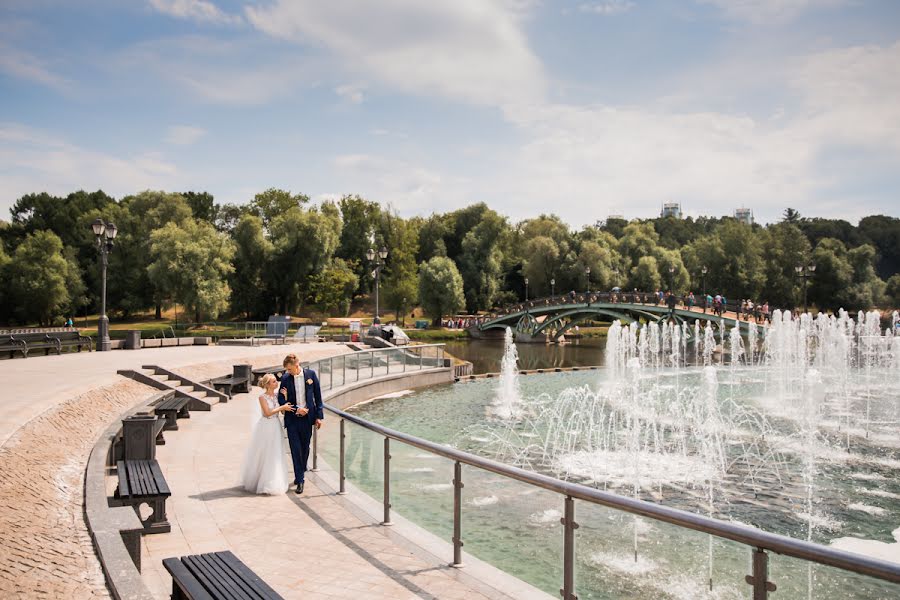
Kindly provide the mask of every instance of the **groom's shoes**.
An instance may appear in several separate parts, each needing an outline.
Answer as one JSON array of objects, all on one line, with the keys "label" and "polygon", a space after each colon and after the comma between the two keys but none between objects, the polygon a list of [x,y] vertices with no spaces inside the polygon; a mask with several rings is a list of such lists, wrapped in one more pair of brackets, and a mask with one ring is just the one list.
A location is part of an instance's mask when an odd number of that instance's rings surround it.
[{"label": "groom's shoes", "polygon": [[298,483],[295,490],[295,494],[302,494],[304,490],[304,482],[299,482],[301,483]]}]

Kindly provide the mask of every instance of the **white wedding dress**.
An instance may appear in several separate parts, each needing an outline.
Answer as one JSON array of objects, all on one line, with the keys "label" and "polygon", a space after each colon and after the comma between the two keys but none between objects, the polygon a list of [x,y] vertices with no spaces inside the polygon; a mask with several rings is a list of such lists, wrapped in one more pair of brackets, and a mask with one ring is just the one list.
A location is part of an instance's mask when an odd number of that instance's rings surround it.
[{"label": "white wedding dress", "polygon": [[[250,440],[241,469],[241,486],[247,491],[254,493],[275,495],[285,493],[289,484],[286,473],[282,438],[283,430],[279,412],[269,417],[261,416],[253,427]],[[278,403],[274,396],[264,394],[260,397],[265,400],[269,410],[277,409]]]}]

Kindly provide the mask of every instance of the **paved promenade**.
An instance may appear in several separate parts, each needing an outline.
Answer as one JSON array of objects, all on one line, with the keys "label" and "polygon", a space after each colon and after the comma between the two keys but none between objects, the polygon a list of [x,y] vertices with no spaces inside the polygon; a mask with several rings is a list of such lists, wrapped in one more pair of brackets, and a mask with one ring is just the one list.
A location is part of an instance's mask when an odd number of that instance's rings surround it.
[{"label": "paved promenade", "polygon": [[0,598],[25,597],[74,598],[109,597],[83,518],[83,475],[89,453],[101,432],[125,411],[152,393],[150,388],[116,375],[116,368],[140,368],[141,364],[157,362],[177,369],[186,364],[197,364],[194,370],[221,373],[230,371],[232,363],[278,364],[286,352],[295,351],[304,361],[348,351],[338,343],[271,347],[193,347],[72,354],[0,361],[0,381],[4,387],[0,418],[0,580]]},{"label": "paved promenade", "polygon": [[[172,532],[143,537],[143,578],[157,598],[169,598],[172,582],[160,563],[166,557],[229,548],[286,597],[347,598],[522,598],[534,595],[528,587],[473,561],[464,571],[448,567],[444,549],[397,517],[397,527],[383,528],[360,507],[372,500],[333,495],[334,472],[310,474],[305,495],[259,496],[244,493],[237,485],[238,469],[257,409],[257,388],[207,412],[192,412],[191,419],[179,421],[179,431],[166,433],[167,445],[157,447],[159,460],[173,494],[167,506]],[[258,347],[193,347],[78,354],[0,361],[4,394],[0,441],[0,597],[107,598],[109,593],[83,517],[83,478],[88,455],[103,429],[153,392],[151,388],[114,374],[117,369],[139,369],[142,364],[160,364],[197,380],[230,371],[232,363],[279,364],[285,353],[294,352],[305,362],[350,351],[338,343]],[[493,572],[493,584],[482,583],[478,573]],[[106,480],[112,495],[115,479]],[[326,426],[337,427],[334,418]]]}]

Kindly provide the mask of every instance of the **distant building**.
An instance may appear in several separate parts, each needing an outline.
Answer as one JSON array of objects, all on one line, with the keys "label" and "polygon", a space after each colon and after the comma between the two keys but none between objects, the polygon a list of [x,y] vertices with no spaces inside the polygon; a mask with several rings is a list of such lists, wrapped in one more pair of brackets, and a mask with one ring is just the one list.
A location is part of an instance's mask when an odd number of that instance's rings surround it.
[{"label": "distant building", "polygon": [[609,214],[607,219],[615,219],[624,220],[624,215],[622,214]]},{"label": "distant building", "polygon": [[752,209],[744,208],[739,208],[734,210],[734,218],[738,221],[744,223],[748,225],[753,225],[754,221]]},{"label": "distant building", "polygon": [[681,208],[680,203],[664,203],[661,210],[660,217],[673,217],[678,219],[682,218],[682,212]]}]

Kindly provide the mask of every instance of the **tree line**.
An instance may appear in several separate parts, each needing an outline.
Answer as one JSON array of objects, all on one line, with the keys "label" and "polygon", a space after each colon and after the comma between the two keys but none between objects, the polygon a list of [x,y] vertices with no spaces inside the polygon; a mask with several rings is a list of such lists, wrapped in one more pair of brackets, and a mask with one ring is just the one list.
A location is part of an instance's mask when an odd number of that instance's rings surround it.
[{"label": "tree line", "polygon": [[816,265],[806,291],[810,304],[826,310],[900,306],[900,219],[878,215],[863,218],[856,226],[839,219],[806,218],[789,208],[780,222],[766,226],[744,224],[730,217],[609,219],[575,230],[552,213],[515,223],[482,203],[427,217],[400,218],[395,210],[355,195],[315,204],[305,195],[269,188],[245,204],[217,204],[210,193],[146,191],[117,200],[102,192],[77,191],[62,198],[45,193],[24,195],[13,204],[10,222],[0,222],[0,323],[48,325],[99,309],[99,276],[97,244],[89,224],[97,218],[116,223],[119,233],[109,257],[108,306],[111,315],[124,318],[177,303],[197,322],[222,318],[261,319],[273,313],[315,312],[330,315],[347,315],[354,300],[371,296],[375,265],[365,256],[370,248],[389,251],[380,275],[382,306],[401,315],[420,305],[431,318],[463,311],[472,314],[530,297],[570,291],[623,289],[719,292],[734,300],[747,298],[789,308],[800,304],[803,282],[795,273],[796,266]]}]

